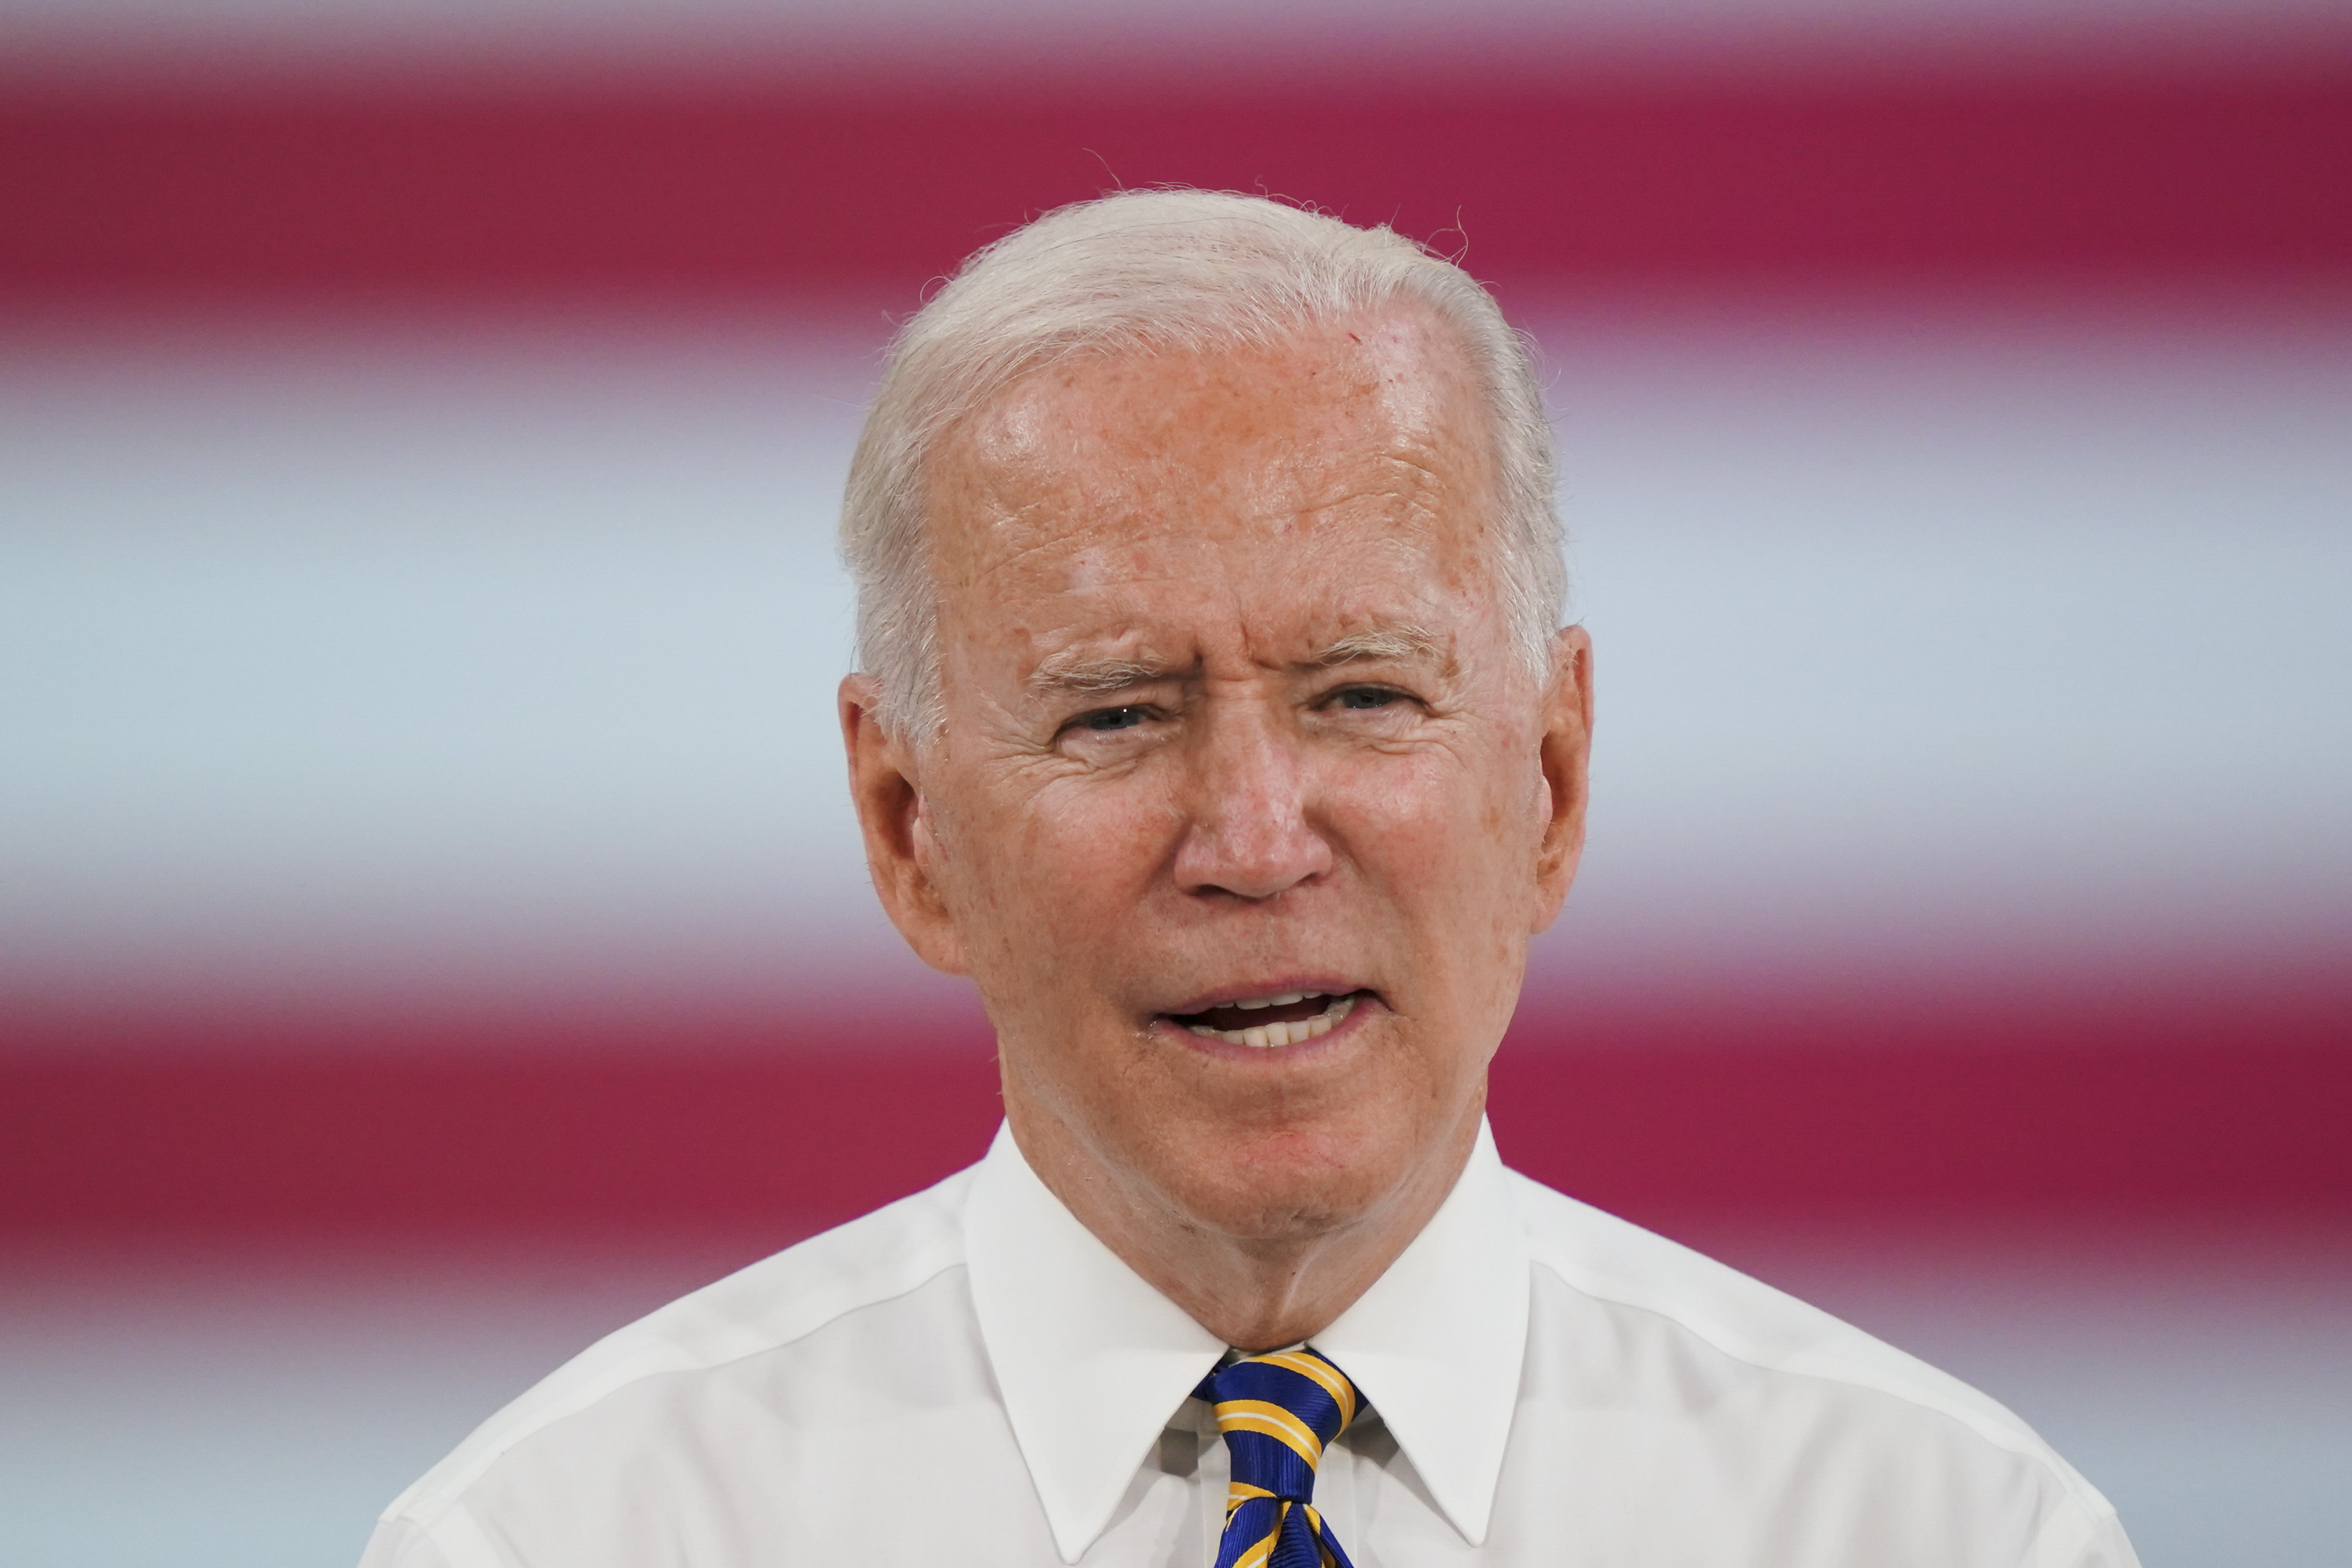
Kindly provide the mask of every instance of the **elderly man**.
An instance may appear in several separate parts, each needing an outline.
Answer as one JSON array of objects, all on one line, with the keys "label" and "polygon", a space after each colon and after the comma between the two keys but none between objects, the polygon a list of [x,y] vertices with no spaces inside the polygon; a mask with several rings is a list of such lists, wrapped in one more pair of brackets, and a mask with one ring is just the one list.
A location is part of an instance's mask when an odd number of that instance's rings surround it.
[{"label": "elderly man", "polygon": [[792,1563],[1324,1565],[1776,1563],[1799,1568],[2121,1568],[2135,1560],[2108,1505],[2007,1411],[1950,1379],[1770,1289],[1507,1172],[1483,1121],[1487,1067],[1514,1007],[1529,939],[1559,910],[1581,847],[1591,684],[1584,634],[1556,626],[1563,596],[1549,431],[1524,352],[1487,295],[1460,271],[1392,235],[1241,196],[1150,191],[1059,210],[982,252],[900,334],[851,473],[843,534],[860,593],[860,660],[839,698],[852,787],[881,901],[923,960],[976,983],[999,1037],[1006,1124],[982,1163],[934,1188],[761,1263],[608,1338],[499,1415],[389,1510],[368,1553],[369,1568],[749,1568]]}]

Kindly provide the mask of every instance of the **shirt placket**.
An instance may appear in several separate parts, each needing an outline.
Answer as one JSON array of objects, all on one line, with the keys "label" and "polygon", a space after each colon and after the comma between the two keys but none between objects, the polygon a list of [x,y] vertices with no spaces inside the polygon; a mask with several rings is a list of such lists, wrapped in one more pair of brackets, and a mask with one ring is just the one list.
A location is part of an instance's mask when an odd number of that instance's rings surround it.
[{"label": "shirt placket", "polygon": [[1198,1458],[1193,1475],[1193,1506],[1189,1511],[1192,1539],[1174,1561],[1197,1563],[1200,1568],[1213,1568],[1222,1540],[1225,1503],[1230,1481],[1230,1459],[1212,1406],[1203,1400],[1188,1401],[1185,1411]]}]

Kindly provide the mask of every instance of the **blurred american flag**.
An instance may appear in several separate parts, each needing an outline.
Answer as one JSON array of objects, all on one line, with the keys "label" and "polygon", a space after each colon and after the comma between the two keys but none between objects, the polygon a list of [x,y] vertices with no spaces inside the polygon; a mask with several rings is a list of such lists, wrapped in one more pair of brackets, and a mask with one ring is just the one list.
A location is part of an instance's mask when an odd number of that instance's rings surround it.
[{"label": "blurred american flag", "polygon": [[0,5],[0,1256],[15,1396],[0,1404],[0,1508],[42,1561],[285,1563],[353,1555],[373,1510],[488,1408],[599,1326],[977,1157],[995,1117],[986,1027],[968,996],[903,954],[864,888],[830,728],[849,614],[829,530],[859,409],[889,327],[969,250],[1056,203],[1163,181],[1272,193],[1428,239],[1486,279],[1540,345],[1561,434],[1579,612],[1599,643],[1601,710],[1590,861],[1497,1068],[1494,1120],[1516,1164],[1818,1297],[2015,1403],[2117,1500],[2150,1563],[2350,1562],[2352,1444],[2352,14],[2329,4],[1754,4],[1366,5],[518,4],[7,2]]}]

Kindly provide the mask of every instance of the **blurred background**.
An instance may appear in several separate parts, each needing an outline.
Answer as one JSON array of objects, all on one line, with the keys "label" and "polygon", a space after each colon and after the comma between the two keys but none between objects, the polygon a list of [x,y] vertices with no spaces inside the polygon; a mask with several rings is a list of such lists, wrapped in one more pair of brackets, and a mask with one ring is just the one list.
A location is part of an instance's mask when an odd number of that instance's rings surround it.
[{"label": "blurred background", "polygon": [[2337,0],[1620,0],[1260,5],[1102,0],[0,0],[0,1531],[24,1563],[266,1567],[350,1563],[381,1507],[477,1421],[594,1337],[677,1293],[976,1159],[997,1119],[987,1027],[966,994],[903,953],[864,885],[831,726],[850,615],[830,535],[847,454],[888,331],[965,253],[1044,208],[1116,186],[1173,182],[1280,194],[1457,252],[1538,342],[1561,439],[1578,612],[1597,639],[1601,712],[1588,867],[1497,1065],[1493,1115],[1507,1159],[1540,1178],[1724,1257],[1958,1373],[2022,1412],[2118,1504],[2150,1568],[2352,1562],[2352,12]]}]

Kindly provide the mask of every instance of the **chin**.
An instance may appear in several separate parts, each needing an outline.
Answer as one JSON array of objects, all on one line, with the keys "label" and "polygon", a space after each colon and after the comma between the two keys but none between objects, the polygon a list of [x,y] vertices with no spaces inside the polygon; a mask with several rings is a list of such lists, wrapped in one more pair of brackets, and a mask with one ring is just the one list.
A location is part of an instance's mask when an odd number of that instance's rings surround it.
[{"label": "chin", "polygon": [[1380,1209],[1402,1186],[1407,1166],[1393,1149],[1361,1149],[1338,1154],[1325,1139],[1302,1140],[1294,1135],[1271,1142],[1275,1147],[1255,1149],[1237,1164],[1228,1164],[1214,1184],[1189,1183],[1184,1205],[1204,1227],[1238,1238],[1272,1241],[1316,1236],[1349,1228]]}]

